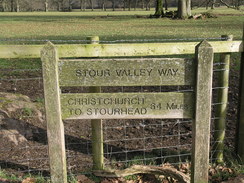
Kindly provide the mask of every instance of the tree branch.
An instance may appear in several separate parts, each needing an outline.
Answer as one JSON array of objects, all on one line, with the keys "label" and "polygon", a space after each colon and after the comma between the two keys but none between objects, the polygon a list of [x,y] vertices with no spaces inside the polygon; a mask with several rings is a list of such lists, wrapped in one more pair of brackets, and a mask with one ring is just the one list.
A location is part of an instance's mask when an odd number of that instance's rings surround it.
[{"label": "tree branch", "polygon": [[163,175],[167,177],[171,177],[178,180],[179,182],[184,183],[190,183],[190,177],[174,168],[170,167],[165,167],[151,166],[135,165],[134,165],[129,168],[122,170],[102,170],[104,171],[99,170],[95,170],[93,173],[97,176],[104,177],[108,177],[112,178],[117,177],[124,177],[129,175],[142,174],[150,174]]}]

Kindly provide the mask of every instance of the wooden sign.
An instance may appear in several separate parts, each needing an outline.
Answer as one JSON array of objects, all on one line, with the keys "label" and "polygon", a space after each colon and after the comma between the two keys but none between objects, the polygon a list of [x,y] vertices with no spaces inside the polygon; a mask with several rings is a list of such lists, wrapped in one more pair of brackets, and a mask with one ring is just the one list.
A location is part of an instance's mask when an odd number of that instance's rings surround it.
[{"label": "wooden sign", "polygon": [[170,92],[166,93],[98,93],[90,93],[68,94],[61,94],[62,118],[65,119],[116,119],[127,118],[131,119],[154,118],[193,118],[193,93],[185,93]]},{"label": "wooden sign", "polygon": [[[209,153],[211,110],[212,86],[213,56],[213,47],[207,42],[203,40],[196,48],[195,62],[191,59],[171,58],[167,59],[163,58],[133,59],[101,59],[85,60],[59,60],[57,52],[53,44],[49,43],[42,49],[41,54],[43,69],[43,74],[47,128],[50,162],[50,169],[52,182],[56,182],[67,183],[66,157],[65,152],[64,129],[62,119],[92,119],[91,125],[92,127],[93,160],[99,169],[103,169],[103,142],[102,121],[93,119],[134,119],[157,118],[193,118],[193,137],[191,182],[208,182]],[[100,91],[100,86],[156,86],[169,85],[173,86],[180,85],[191,85],[195,86],[195,92],[186,92],[182,93],[178,92],[140,93],[95,93]],[[65,94],[60,93],[60,86],[85,86],[90,87],[93,93]],[[147,51],[152,52],[149,46]]]},{"label": "wooden sign", "polygon": [[169,59],[165,58],[157,59],[150,58],[146,59],[140,59],[108,59],[104,60],[100,59],[92,60],[59,60],[59,78],[60,86],[146,86],[169,85],[193,85],[195,80],[194,63],[193,59],[189,59],[175,58]]}]

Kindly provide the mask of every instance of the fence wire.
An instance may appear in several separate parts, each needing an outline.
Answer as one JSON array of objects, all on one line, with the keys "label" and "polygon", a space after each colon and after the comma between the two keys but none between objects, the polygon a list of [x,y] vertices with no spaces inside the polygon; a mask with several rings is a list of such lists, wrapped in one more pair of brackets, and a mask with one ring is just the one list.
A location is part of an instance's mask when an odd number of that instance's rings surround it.
[{"label": "fence wire", "polygon": [[[45,176],[49,176],[50,170],[49,170],[48,147],[45,117],[44,114],[44,104],[43,89],[41,67],[31,68],[26,67],[22,69],[14,66],[8,69],[0,68],[0,101],[5,103],[9,102],[7,110],[0,110],[0,168],[20,176],[27,173],[38,174],[40,173]],[[191,157],[192,137],[192,120],[184,119],[153,119],[129,120],[121,119],[119,120],[103,120],[104,150],[105,165],[112,168],[123,169],[134,164],[155,165],[160,165],[164,163],[179,164],[185,162],[190,162]],[[77,174],[89,172],[93,166],[92,155],[92,147],[91,136],[92,132],[91,125],[89,120],[64,120],[67,160],[67,169],[70,174]],[[214,120],[219,119],[215,114],[216,106],[223,104],[216,101],[218,91],[227,87],[218,86],[218,73],[227,71],[221,67],[225,64],[215,61],[214,66],[213,91],[212,112],[211,139],[211,148],[210,161],[215,162],[213,155],[217,150],[213,148],[217,142],[213,140],[213,135],[215,131]],[[102,87],[102,92],[159,92],[170,91],[185,92],[194,91],[193,87],[184,87],[180,86],[174,87],[156,86],[154,87]],[[225,144],[229,148],[234,148],[235,132],[236,110],[230,107],[226,117],[227,123]],[[99,41],[103,43],[145,42],[202,40],[202,38],[197,39],[175,39],[129,40]],[[47,40],[7,40],[0,40],[1,41],[12,42],[44,42],[48,41],[69,43],[72,42],[87,42],[87,40]],[[230,88],[231,99],[227,105],[236,106],[238,101],[235,89]],[[64,88],[62,92],[86,92],[87,88]],[[208,40],[220,40],[223,38],[208,38]],[[236,80],[236,76],[231,76],[230,81]],[[35,60],[35,62],[40,62],[40,60]]]}]

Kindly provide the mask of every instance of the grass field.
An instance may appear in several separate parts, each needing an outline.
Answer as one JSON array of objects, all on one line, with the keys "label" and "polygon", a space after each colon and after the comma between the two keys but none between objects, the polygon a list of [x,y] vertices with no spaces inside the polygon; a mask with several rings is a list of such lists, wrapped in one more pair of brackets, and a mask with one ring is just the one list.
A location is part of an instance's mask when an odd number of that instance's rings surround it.
[{"label": "grass field", "polygon": [[[208,12],[218,15],[218,18],[214,18],[199,20],[195,20],[191,19],[187,20],[174,20],[166,18],[156,19],[151,19],[147,17],[155,12],[153,11],[103,11],[97,10],[93,12],[89,10],[85,12],[28,12],[13,13],[9,12],[4,13],[0,13],[0,40],[0,44],[43,44],[43,41],[18,41],[18,39],[57,40],[64,40],[68,42],[70,40],[84,40],[88,36],[95,35],[100,36],[100,40],[104,41],[111,40],[151,39],[165,39],[214,38],[225,34],[234,35],[234,39],[239,40],[241,39],[244,19],[244,6],[241,11],[225,8],[218,8],[214,10],[208,10]],[[21,59],[21,63],[18,59],[11,59],[11,62],[7,59],[1,59],[0,66],[2,68],[10,68],[27,69],[40,68],[40,62],[33,62],[29,59]],[[193,10],[193,14],[198,14],[202,12],[206,12],[205,8]],[[10,39],[14,41],[1,41],[4,39]]]},{"label": "grass field", "polygon": [[[173,20],[165,18],[159,19],[151,19],[146,17],[155,12],[153,11],[109,11],[103,12],[98,10],[93,12],[89,11],[85,12],[47,12],[36,12],[4,13],[0,13],[0,39],[54,39],[60,40],[85,39],[86,36],[95,35],[100,36],[101,40],[134,39],[158,39],[191,38],[199,38],[218,37],[224,34],[230,34],[234,35],[235,39],[241,39],[244,19],[244,10],[239,11],[225,8],[218,8],[215,10],[209,10],[210,13],[218,14],[218,18],[214,18],[201,20]],[[201,12],[206,12],[206,9],[196,9],[192,11],[194,15]],[[0,42],[0,44],[9,44],[5,42]],[[19,43],[17,40],[16,42],[12,42],[12,44]]]}]

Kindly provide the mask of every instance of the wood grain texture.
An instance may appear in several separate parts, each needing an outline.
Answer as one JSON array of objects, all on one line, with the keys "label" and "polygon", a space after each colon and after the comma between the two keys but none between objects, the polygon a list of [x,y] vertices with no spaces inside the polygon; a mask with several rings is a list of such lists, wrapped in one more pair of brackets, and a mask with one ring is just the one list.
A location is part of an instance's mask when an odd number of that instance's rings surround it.
[{"label": "wood grain texture", "polygon": [[[220,56],[220,64],[221,62],[219,69],[223,69],[223,71],[219,72],[218,79],[218,87],[223,87],[219,89],[218,90],[218,94],[217,103],[218,103],[215,115],[217,117],[214,122],[215,123],[214,142],[216,142],[214,147],[213,147],[215,152],[214,154],[214,158],[215,158],[217,163],[223,163],[224,161],[224,143],[225,135],[226,123],[226,119],[228,100],[228,96],[229,80],[230,60],[230,53],[222,53]],[[226,41],[232,41],[234,36],[230,35],[224,35],[221,37],[226,39]]]},{"label": "wood grain texture", "polygon": [[59,70],[60,86],[149,86],[176,85],[174,86],[183,85],[194,85],[195,80],[195,76],[194,63],[193,59],[188,59],[174,58],[168,59],[164,58],[160,59],[141,59],[99,59],[67,60],[60,60],[59,65]]},{"label": "wood grain texture", "polygon": [[62,111],[62,115],[63,119],[130,119],[135,119],[158,118],[193,118],[194,105],[193,107],[194,99],[192,92],[179,93],[181,92],[168,92],[166,93],[101,93],[67,94],[61,94]]},{"label": "wood grain texture", "polygon": [[193,125],[193,143],[192,162],[192,166],[191,183],[208,183],[209,155],[210,133],[211,109],[212,87],[213,62],[213,49],[207,41],[202,41],[196,48],[197,69],[196,88],[196,100],[195,117]]},{"label": "wood grain texture", "polygon": [[[183,44],[179,42],[177,43],[144,43],[122,44],[70,44],[56,45],[59,53],[60,58],[88,57],[111,57],[134,56],[172,55],[185,54],[195,54],[195,46],[200,42],[186,42]],[[0,45],[0,58],[40,58],[40,51],[44,45]],[[243,48],[243,41],[214,41],[210,43],[214,49],[214,53],[238,52],[242,52]]]},{"label": "wood grain texture", "polygon": [[[93,165],[93,170],[103,170],[104,168],[104,154],[103,135],[103,124],[102,119],[91,119],[92,137],[92,147]],[[98,45],[99,43],[99,37],[97,36],[91,36],[86,38],[92,45]],[[96,85],[91,87],[90,86],[89,91],[91,93],[101,93],[101,87],[98,85]],[[71,82],[71,77],[70,80],[69,82]],[[83,69],[84,65],[82,68]]]},{"label": "wood grain texture", "polygon": [[41,51],[41,58],[43,66],[43,80],[44,86],[45,106],[47,126],[48,144],[50,164],[51,177],[52,183],[67,183],[66,159],[65,150],[64,129],[62,120],[61,116],[60,95],[58,80],[58,59],[57,52],[54,46],[49,42]]},{"label": "wood grain texture", "polygon": [[190,183],[190,177],[187,175],[179,171],[175,168],[167,166],[162,167],[158,166],[154,166],[146,165],[147,166],[141,165],[132,165],[132,166],[123,170],[111,170],[97,171],[93,171],[96,176],[105,177],[123,177],[138,174],[145,174],[162,175],[166,177],[170,177],[176,179],[178,182],[183,183]]}]

